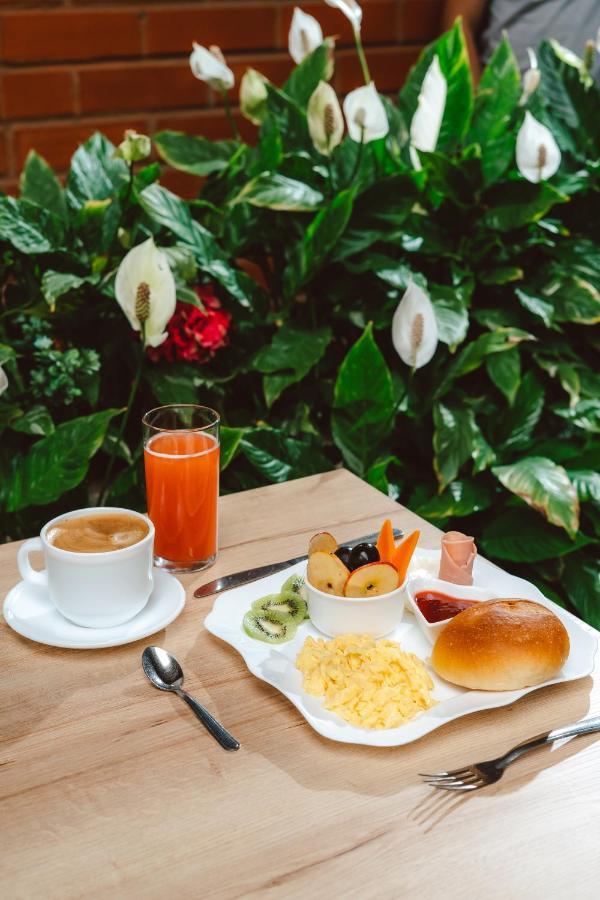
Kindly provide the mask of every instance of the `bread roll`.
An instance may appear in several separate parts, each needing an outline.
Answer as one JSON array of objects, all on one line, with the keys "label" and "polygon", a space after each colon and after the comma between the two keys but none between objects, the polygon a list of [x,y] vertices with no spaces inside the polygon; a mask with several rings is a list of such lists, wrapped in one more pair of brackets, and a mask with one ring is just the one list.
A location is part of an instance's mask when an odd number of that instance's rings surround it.
[{"label": "bread roll", "polygon": [[554,613],[538,603],[517,599],[501,599],[480,603],[461,612],[452,619],[441,632],[434,646],[431,660],[435,672],[447,681],[475,690],[515,690],[541,683],[554,677],[567,659],[570,647],[567,630]]}]

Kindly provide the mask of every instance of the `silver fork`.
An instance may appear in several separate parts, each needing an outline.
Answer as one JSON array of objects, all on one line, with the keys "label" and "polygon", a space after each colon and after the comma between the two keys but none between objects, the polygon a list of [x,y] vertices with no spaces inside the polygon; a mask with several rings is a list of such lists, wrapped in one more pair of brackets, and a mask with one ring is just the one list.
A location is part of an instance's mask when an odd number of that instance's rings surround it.
[{"label": "silver fork", "polygon": [[503,775],[506,768],[520,757],[530,751],[563,738],[574,737],[600,731],[600,715],[580,722],[540,734],[514,747],[502,756],[492,760],[480,762],[447,772],[432,774],[419,773],[426,783],[436,788],[452,791],[471,791],[476,790],[498,781]]}]

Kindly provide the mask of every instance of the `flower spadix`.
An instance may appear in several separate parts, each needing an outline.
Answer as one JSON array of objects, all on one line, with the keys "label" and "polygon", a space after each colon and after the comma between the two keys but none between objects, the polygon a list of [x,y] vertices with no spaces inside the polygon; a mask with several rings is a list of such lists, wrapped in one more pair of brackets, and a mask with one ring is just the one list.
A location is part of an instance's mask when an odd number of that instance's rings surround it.
[{"label": "flower spadix", "polygon": [[549,178],[557,172],[561,162],[561,152],[551,131],[527,111],[517,136],[516,147],[516,164],[522,176],[531,182],[536,183]]},{"label": "flower spadix", "polygon": [[358,88],[348,94],[344,101],[343,108],[349,135],[354,141],[366,143],[387,136],[389,129],[389,124],[384,106],[373,82]]},{"label": "flower spadix", "polygon": [[208,48],[193,42],[193,50],[189,59],[190,66],[194,77],[208,84],[214,89],[222,92],[232,88],[235,81],[232,70],[227,65],[225,59],[219,47],[213,45]]},{"label": "flower spadix", "polygon": [[438,344],[438,328],[433,306],[426,292],[416,283],[411,282],[399,303],[392,320],[392,341],[396,351],[403,361],[414,369],[418,369],[428,363],[434,355]]},{"label": "flower spadix", "polygon": [[326,81],[321,81],[310,97],[307,108],[308,129],[314,146],[317,151],[325,156],[329,156],[342,139],[344,130],[344,121],[341,108],[335,90]]},{"label": "flower spadix", "polygon": [[316,18],[302,11],[299,7],[295,7],[288,36],[288,47],[290,55],[297,65],[307,56],[323,43],[323,33],[320,24]]},{"label": "flower spadix", "polygon": [[415,169],[421,169],[421,163],[417,151],[433,152],[436,148],[446,103],[447,91],[447,82],[441,70],[438,56],[435,55],[424,77],[418,97],[417,106],[411,122],[410,131],[410,157]]},{"label": "flower spadix", "polygon": [[167,337],[166,326],[175,311],[176,299],[176,286],[166,255],[155,246],[153,238],[149,239],[131,249],[123,259],[118,268],[115,283],[116,298],[133,329],[142,332],[144,346],[158,347]]}]

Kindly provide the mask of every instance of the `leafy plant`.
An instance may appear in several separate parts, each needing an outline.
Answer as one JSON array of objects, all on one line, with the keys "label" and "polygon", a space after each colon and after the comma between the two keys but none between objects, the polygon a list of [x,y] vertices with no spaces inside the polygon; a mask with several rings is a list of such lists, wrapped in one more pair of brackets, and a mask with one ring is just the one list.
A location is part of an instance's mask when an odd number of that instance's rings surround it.
[{"label": "leafy plant", "polygon": [[[160,165],[128,162],[99,134],[77,149],[64,190],[42,158],[31,152],[23,172],[21,198],[0,197],[1,274],[0,361],[10,384],[0,400],[0,500],[4,537],[20,537],[60,510],[96,501],[110,464],[109,502],[144,507],[139,415],[155,403],[206,402],[222,412],[222,486],[228,492],[326,470],[341,463],[437,525],[472,532],[487,556],[526,576],[598,627],[600,623],[600,472],[600,377],[597,371],[600,274],[597,222],[600,129],[598,88],[581,65],[547,42],[539,48],[540,86],[523,104],[519,71],[507,40],[500,45],[474,90],[460,23],[425,50],[394,102],[384,101],[390,132],[367,143],[346,137],[326,155],[313,147],[307,117],[308,100],[331,72],[331,41],[308,54],[281,88],[261,81],[260,126],[255,146],[164,131],[153,137],[158,152],[168,164],[204,179],[197,199],[187,203],[160,184]],[[178,300],[208,314],[214,299],[232,319],[229,336],[198,361],[185,362],[185,335],[170,324],[171,354],[146,354],[124,430],[120,425],[134,379],[141,346],[114,299],[115,272],[127,250],[150,237],[165,251],[176,280]],[[432,361],[414,370],[396,354],[391,328],[395,310],[410,284],[418,284],[433,306],[439,342]],[[515,145],[526,111],[553,136],[563,162],[550,180],[525,181],[515,163]],[[419,148],[410,134],[426,76],[434,62],[448,90],[433,149]]]}]

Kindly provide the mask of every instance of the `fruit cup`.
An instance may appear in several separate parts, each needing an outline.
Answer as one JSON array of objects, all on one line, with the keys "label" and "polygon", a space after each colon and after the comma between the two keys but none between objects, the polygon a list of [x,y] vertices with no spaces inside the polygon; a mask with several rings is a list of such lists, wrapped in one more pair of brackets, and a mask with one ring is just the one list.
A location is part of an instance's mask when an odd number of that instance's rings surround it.
[{"label": "fruit cup", "polygon": [[402,620],[404,611],[404,583],[389,593],[372,596],[360,597],[349,597],[324,592],[314,587],[306,576],[304,590],[307,601],[310,618],[314,626],[330,638],[349,633],[367,634],[376,637],[381,637],[393,631]]}]

